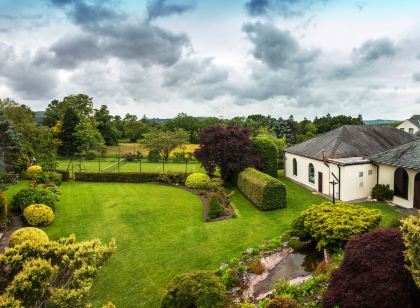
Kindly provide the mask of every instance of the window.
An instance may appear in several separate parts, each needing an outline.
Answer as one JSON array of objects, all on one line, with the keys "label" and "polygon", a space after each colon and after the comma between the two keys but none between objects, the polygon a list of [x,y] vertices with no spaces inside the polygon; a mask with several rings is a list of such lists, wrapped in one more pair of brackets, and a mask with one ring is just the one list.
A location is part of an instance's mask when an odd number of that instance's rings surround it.
[{"label": "window", "polygon": [[414,134],[414,129],[413,128],[409,128],[409,132],[410,134]]},{"label": "window", "polygon": [[394,195],[405,199],[408,199],[408,175],[406,171],[402,168],[397,168],[394,174]]},{"label": "window", "polygon": [[359,173],[359,177],[363,177],[363,173],[364,175],[363,171],[360,171]]},{"label": "window", "polygon": [[373,173],[373,171],[372,170],[368,170],[368,175],[372,175]]},{"label": "window", "polygon": [[294,157],[293,160],[293,175],[297,176],[297,161]]},{"label": "window", "polygon": [[309,182],[314,184],[315,182],[315,171],[314,167],[312,163],[309,164],[308,173],[308,178]]},{"label": "window", "polygon": [[404,131],[404,128],[400,128],[401,131]]}]

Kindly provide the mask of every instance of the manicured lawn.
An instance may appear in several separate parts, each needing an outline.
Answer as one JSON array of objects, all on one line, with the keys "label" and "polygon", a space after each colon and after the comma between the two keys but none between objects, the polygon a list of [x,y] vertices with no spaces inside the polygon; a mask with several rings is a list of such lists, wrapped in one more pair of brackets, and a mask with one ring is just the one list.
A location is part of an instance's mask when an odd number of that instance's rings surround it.
[{"label": "manicured lawn", "polygon": [[[264,239],[270,239],[283,233],[298,214],[310,205],[319,203],[325,200],[290,181],[281,177],[288,189],[288,208],[269,212],[260,212],[242,195],[236,191],[231,200],[238,216],[236,219],[210,223],[203,223],[202,218],[202,206],[198,197],[179,188],[150,184],[95,183],[67,182],[62,185],[62,198],[55,211],[56,218],[53,224],[44,229],[52,239],[74,233],[80,241],[95,238],[107,241],[114,237],[117,242],[117,250],[95,279],[90,301],[97,307],[110,300],[119,307],[158,307],[165,287],[176,274],[198,269],[214,270],[223,262],[239,254],[245,249],[255,245]],[[390,221],[398,212],[385,204],[368,204],[369,207],[380,208],[385,214],[385,222]],[[18,190],[16,186],[11,188],[10,195]],[[28,183],[20,183],[21,188]]]}]

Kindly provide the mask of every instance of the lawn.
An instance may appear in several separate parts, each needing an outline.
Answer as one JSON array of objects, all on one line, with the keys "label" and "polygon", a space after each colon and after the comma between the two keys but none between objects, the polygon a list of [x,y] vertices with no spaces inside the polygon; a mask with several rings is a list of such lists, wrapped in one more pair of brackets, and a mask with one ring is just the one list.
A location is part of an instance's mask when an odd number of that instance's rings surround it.
[{"label": "lawn", "polygon": [[[245,249],[255,245],[264,239],[270,239],[283,233],[297,215],[311,204],[323,202],[323,198],[314,194],[281,176],[288,189],[288,208],[269,212],[260,212],[242,195],[236,191],[231,200],[238,216],[236,219],[210,223],[203,223],[202,218],[202,206],[198,197],[179,188],[150,184],[85,183],[77,182],[67,182],[62,185],[62,198],[55,212],[56,218],[53,224],[44,229],[52,239],[74,233],[80,241],[95,238],[107,241],[114,237],[117,242],[117,250],[95,279],[90,301],[97,307],[110,300],[119,307],[158,307],[165,287],[170,280],[177,274],[197,269],[214,270],[223,262],[239,254]],[[376,203],[368,206],[381,209],[385,215],[384,223],[389,222],[393,216],[398,215],[396,210],[384,204]],[[17,190],[14,186],[9,193],[11,194]]]}]

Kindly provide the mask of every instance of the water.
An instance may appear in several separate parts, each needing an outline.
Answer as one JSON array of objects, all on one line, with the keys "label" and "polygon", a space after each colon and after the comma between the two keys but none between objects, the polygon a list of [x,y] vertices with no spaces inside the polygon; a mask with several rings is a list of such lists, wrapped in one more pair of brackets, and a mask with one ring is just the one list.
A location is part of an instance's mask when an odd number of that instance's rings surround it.
[{"label": "water", "polygon": [[311,272],[315,270],[318,264],[323,258],[323,254],[313,249],[307,249],[294,252],[277,264],[270,272],[266,279],[262,281],[255,286],[254,292],[254,296],[266,293],[272,290],[277,283],[281,280],[292,279],[310,274]]}]

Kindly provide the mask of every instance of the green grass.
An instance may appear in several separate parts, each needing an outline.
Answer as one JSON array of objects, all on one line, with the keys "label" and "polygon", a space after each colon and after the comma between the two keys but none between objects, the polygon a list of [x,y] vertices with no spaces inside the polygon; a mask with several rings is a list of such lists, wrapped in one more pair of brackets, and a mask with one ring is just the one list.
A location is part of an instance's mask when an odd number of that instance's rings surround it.
[{"label": "green grass", "polygon": [[[325,200],[281,176],[281,179],[287,185],[288,203],[287,208],[269,212],[260,212],[237,190],[231,199],[238,217],[234,219],[209,223],[204,223],[202,219],[202,205],[198,197],[179,188],[149,184],[89,183],[67,182],[62,185],[62,198],[56,209],[54,223],[44,229],[52,239],[75,233],[79,240],[98,238],[106,242],[115,237],[117,244],[117,250],[95,279],[90,301],[97,307],[110,300],[119,307],[158,307],[165,287],[176,274],[198,269],[214,270],[223,262],[238,255],[245,249],[257,245],[262,239],[268,239],[281,235],[300,212],[312,204],[317,204]],[[367,206],[381,209],[385,215],[384,222],[388,222],[395,216],[399,215],[397,210],[381,203],[369,204]],[[10,195],[19,190],[16,185],[9,190]],[[22,183],[17,186],[23,187],[26,183]]]}]

